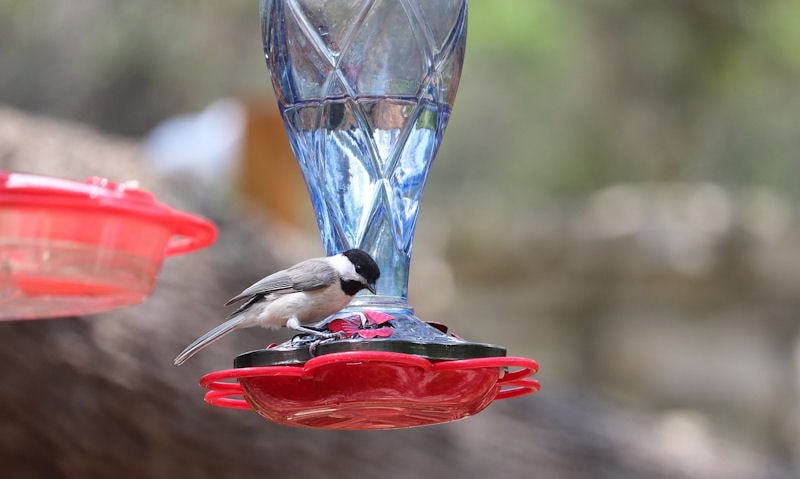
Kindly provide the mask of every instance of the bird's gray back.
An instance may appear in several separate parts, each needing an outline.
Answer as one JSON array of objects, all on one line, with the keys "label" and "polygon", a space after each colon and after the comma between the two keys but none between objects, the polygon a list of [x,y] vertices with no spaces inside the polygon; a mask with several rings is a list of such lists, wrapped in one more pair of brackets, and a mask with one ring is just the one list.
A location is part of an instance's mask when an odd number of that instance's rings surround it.
[{"label": "bird's gray back", "polygon": [[254,295],[274,293],[285,293],[318,289],[329,285],[338,280],[338,272],[322,258],[313,258],[297,264],[287,269],[269,275],[255,283],[228,301],[226,306]]},{"label": "bird's gray back", "polygon": [[321,288],[330,285],[339,280],[339,276],[336,270],[325,259],[319,258],[316,258],[304,261],[286,270],[286,272],[292,281],[292,288],[296,291],[307,291]]}]

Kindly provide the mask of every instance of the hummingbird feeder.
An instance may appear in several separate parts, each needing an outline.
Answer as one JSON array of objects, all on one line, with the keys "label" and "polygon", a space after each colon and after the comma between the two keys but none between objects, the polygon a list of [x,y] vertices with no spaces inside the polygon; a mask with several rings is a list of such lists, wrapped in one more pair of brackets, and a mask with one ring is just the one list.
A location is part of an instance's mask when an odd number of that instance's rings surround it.
[{"label": "hummingbird feeder", "polygon": [[535,360],[508,356],[501,346],[469,342],[447,332],[446,326],[419,320],[406,300],[411,249],[422,191],[447,124],[460,79],[466,36],[467,0],[367,0],[361,1],[261,0],[264,49],[277,101],[297,160],[308,187],[326,253],[331,255],[356,247],[366,251],[378,262],[381,272],[376,295],[360,294],[344,311],[318,325],[331,339],[307,335],[264,349],[236,356],[233,368],[205,374],[200,382],[207,390],[205,401],[217,406],[253,410],[269,421],[296,427],[336,429],[387,429],[443,423],[478,413],[494,401],[538,392],[539,382],[529,378],[539,368]]},{"label": "hummingbird feeder", "polygon": [[187,253],[210,245],[216,237],[216,227],[205,219],[176,210],[155,200],[153,195],[130,184],[118,183],[93,176],[83,183],[51,177],[0,171],[0,320],[32,319],[89,314],[138,303],[150,294],[165,256]]}]

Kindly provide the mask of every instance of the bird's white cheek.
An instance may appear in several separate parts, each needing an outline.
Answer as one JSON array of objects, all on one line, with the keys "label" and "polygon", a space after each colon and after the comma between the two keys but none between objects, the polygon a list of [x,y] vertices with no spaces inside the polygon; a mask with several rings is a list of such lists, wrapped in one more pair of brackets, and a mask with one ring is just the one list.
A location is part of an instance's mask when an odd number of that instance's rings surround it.
[{"label": "bird's white cheek", "polygon": [[329,263],[334,267],[341,277],[354,279],[358,277],[353,264],[349,259],[342,255],[337,255],[328,258]]}]

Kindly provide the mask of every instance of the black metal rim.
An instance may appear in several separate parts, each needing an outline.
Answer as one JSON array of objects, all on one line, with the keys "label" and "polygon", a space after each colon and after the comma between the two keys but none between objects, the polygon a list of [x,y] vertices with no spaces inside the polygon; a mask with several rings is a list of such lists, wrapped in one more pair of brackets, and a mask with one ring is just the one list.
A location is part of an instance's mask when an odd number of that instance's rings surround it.
[{"label": "black metal rim", "polygon": [[374,351],[391,352],[416,355],[433,361],[460,360],[489,357],[504,357],[507,353],[505,348],[490,344],[461,341],[453,341],[430,343],[423,343],[403,340],[381,339],[361,340],[352,339],[322,342],[313,347],[308,343],[299,343],[293,347],[278,346],[274,348],[251,351],[237,356],[234,361],[234,368],[271,366],[282,365],[300,365],[317,356],[328,354],[355,351]]}]

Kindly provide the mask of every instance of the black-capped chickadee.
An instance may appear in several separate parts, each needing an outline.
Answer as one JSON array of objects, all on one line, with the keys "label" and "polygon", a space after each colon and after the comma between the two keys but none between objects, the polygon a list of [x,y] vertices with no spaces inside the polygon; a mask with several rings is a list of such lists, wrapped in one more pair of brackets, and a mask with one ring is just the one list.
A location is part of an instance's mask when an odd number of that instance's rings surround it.
[{"label": "black-capped chickadee", "polygon": [[284,326],[299,332],[327,337],[329,335],[301,325],[322,320],[346,307],[358,292],[365,288],[375,294],[375,283],[380,275],[379,266],[369,254],[359,249],[351,249],[335,256],[308,259],[286,269],[267,276],[249,287],[228,301],[227,305],[246,299],[245,303],[229,316],[228,320],[205,334],[191,344],[175,358],[174,363],[180,365],[201,349],[235,329],[256,326],[276,329]]}]

